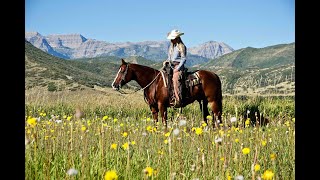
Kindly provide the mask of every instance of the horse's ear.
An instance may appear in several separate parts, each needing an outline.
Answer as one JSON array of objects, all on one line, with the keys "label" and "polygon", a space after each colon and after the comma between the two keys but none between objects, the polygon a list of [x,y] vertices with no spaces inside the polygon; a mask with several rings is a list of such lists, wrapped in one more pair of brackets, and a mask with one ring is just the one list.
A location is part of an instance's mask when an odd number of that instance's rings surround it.
[{"label": "horse's ear", "polygon": [[122,64],[127,64],[127,61],[126,63],[124,59],[121,59]]}]

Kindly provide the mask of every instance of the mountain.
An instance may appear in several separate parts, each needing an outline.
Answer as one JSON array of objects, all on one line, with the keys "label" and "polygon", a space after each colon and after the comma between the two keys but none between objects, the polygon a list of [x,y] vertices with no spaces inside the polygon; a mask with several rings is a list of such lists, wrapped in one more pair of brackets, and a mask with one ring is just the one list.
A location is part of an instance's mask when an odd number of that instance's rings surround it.
[{"label": "mountain", "polygon": [[[85,58],[67,61],[64,59],[53,56],[37,48],[27,41],[25,41],[25,83],[26,89],[39,86],[46,87],[50,84],[55,86],[60,89],[68,89],[73,90],[81,88],[91,88],[95,86],[106,87],[110,87],[121,63],[121,58],[114,56],[110,56],[91,58]],[[139,56],[130,56],[125,59],[127,62],[149,66],[153,67],[162,64],[154,61],[151,61]]]},{"label": "mountain", "polygon": [[[54,56],[67,59],[90,58],[108,56],[115,56],[124,58],[132,56],[140,56],[153,61],[160,62],[164,61],[167,57],[168,48],[170,44],[169,41],[154,41],[132,42],[124,42],[110,43],[93,39],[88,39],[80,34],[53,35],[43,36],[37,32],[26,32],[25,35],[27,41],[28,41],[36,47]],[[211,59],[215,58],[233,51],[231,47],[223,43],[212,41],[210,41],[195,47],[187,47],[188,57],[187,65],[190,66],[207,62]]]},{"label": "mountain", "polygon": [[193,47],[189,49],[190,54],[196,55],[210,59],[214,59],[223,55],[231,52],[235,50],[228,45],[222,42],[210,41],[207,42],[202,44],[196,47]]}]

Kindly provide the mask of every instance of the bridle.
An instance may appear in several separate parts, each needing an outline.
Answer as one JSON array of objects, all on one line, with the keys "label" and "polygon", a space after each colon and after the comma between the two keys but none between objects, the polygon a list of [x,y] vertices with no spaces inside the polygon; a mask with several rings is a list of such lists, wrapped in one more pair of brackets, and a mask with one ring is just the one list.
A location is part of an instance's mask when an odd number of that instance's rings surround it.
[{"label": "bridle", "polygon": [[[122,91],[120,91],[120,88],[118,91],[123,94],[132,94],[140,90],[143,90],[150,86],[157,78],[161,73],[161,70],[156,76],[149,84],[142,88],[138,89],[131,93],[126,93]],[[129,68],[129,64],[131,63],[128,63],[127,62],[125,71],[122,76],[119,84],[121,88],[121,83],[125,81],[125,78]]]},{"label": "bridle", "polygon": [[125,72],[123,74],[121,78],[120,85],[122,81],[123,83],[125,80],[125,78],[129,68],[129,63],[127,63],[126,66]]}]

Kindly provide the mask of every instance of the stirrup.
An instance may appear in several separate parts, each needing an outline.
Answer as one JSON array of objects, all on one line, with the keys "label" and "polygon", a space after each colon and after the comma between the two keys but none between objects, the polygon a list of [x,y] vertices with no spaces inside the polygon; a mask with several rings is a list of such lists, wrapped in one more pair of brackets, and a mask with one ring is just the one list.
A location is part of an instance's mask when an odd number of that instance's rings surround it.
[{"label": "stirrup", "polygon": [[170,102],[170,106],[175,107],[173,108],[178,108],[182,107],[182,102],[181,101],[177,101],[175,98]]}]

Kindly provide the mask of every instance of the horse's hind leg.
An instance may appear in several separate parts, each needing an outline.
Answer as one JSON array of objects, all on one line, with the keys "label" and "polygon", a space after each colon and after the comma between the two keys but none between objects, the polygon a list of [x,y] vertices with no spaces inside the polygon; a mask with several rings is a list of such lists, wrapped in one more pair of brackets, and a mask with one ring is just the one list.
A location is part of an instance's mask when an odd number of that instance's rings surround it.
[{"label": "horse's hind leg", "polygon": [[150,108],[152,112],[153,117],[155,125],[156,126],[157,126],[158,118],[158,114],[159,110],[158,107],[152,106],[150,106]]},{"label": "horse's hind leg", "polygon": [[222,102],[220,101],[214,101],[210,102],[211,104],[211,108],[213,115],[214,113],[213,122],[213,127],[215,127],[215,125],[222,124],[222,117],[221,119],[222,111]]},{"label": "horse's hind leg", "polygon": [[208,106],[207,108],[208,104],[208,101],[206,100],[201,101],[203,102],[199,101],[198,100],[200,107],[200,109],[202,113],[204,122],[207,124],[208,124],[207,119],[208,114],[209,116]]}]

